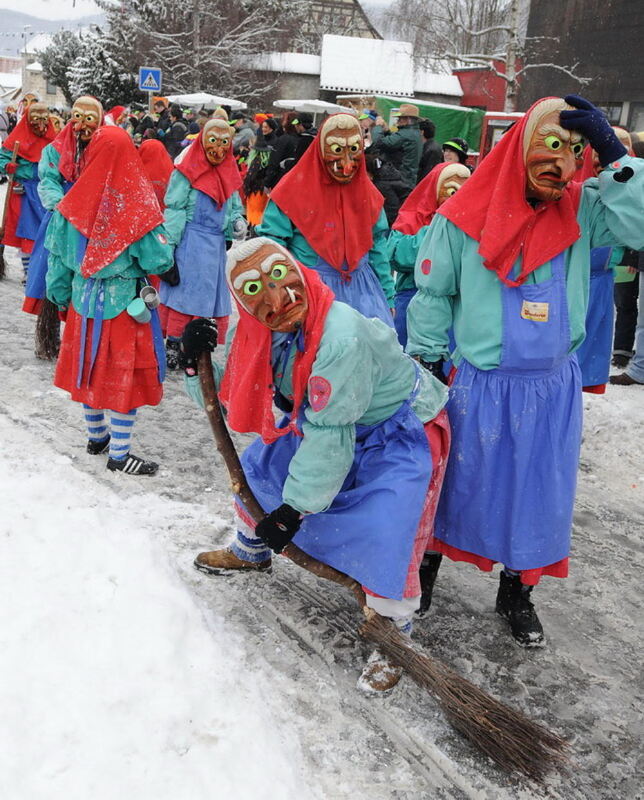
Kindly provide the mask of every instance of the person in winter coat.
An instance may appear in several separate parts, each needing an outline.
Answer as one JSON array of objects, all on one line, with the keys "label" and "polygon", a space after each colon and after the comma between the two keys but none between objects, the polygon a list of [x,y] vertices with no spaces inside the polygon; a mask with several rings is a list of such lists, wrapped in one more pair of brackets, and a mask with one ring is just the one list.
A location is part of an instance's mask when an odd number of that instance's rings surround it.
[{"label": "person in winter coat", "polygon": [[293,123],[297,116],[296,112],[289,112],[285,116],[282,124],[283,130],[283,134],[279,136],[270,157],[266,177],[266,185],[269,189],[273,189],[283,176],[287,174],[294,164],[295,155],[299,144],[299,138]]},{"label": "person in winter coat", "polygon": [[384,199],[368,178],[364,161],[362,136],[357,119],[349,114],[341,113],[329,117],[324,121],[316,138],[295,167],[285,176],[273,190],[261,224],[256,229],[257,235],[266,236],[286,246],[301,263],[318,271],[338,300],[345,302],[368,317],[377,317],[393,327],[392,313],[394,289],[386,247],[388,224],[383,208]]},{"label": "person in winter coat", "polygon": [[419,248],[427,233],[430,224],[438,208],[459,190],[470,176],[470,171],[463,165],[444,162],[437,165],[406,199],[395,220],[388,241],[388,250],[392,267],[396,271],[395,326],[402,348],[407,346],[407,309],[412,298],[416,293],[416,285],[414,281],[414,270]]},{"label": "person in winter coat", "polygon": [[246,197],[246,215],[249,225],[256,226],[261,223],[264,211],[269,200],[266,182],[266,177],[271,154],[277,141],[276,130],[278,125],[277,121],[271,118],[265,118],[260,125],[260,130],[256,138],[247,160],[247,169],[243,183],[244,193]]},{"label": "person in winter coat", "polygon": [[430,119],[422,119],[419,124],[420,129],[423,137],[423,147],[418,169],[417,182],[418,185],[435,166],[443,161],[443,152],[441,147],[435,140],[435,125]]},{"label": "person in winter coat", "polygon": [[[15,175],[10,197],[2,245],[19,248],[23,268],[24,284],[27,280],[30,257],[45,211],[38,194],[38,165],[43,149],[57,137],[47,108],[44,104],[36,102],[31,104],[18,124],[0,147],[0,173]],[[12,163],[13,148],[18,144],[17,161]]]},{"label": "person in winter coat", "polygon": [[101,126],[90,141],[79,178],[57,206],[47,230],[46,246],[49,251],[49,268],[47,272],[47,296],[67,317],[53,384],[69,392],[73,400],[83,404],[88,433],[87,452],[93,456],[108,452],[107,469],[133,475],[154,475],[159,465],[130,453],[130,443],[138,407],[159,404],[165,367],[162,333],[156,311],[150,311],[139,295],[150,273],[159,273],[173,267],[172,249],[168,244],[159,205],[129,135],[117,126]]},{"label": "person in winter coat", "polygon": [[[255,526],[244,507],[236,503],[237,535],[228,547],[199,554],[194,566],[209,574],[269,571],[273,551],[279,554],[291,540],[309,555],[351,576],[364,586],[368,605],[408,633],[420,596],[418,566],[432,522],[449,444],[449,433],[443,409],[447,389],[401,351],[392,329],[376,319],[367,319],[343,303],[338,303],[317,272],[303,267],[281,246],[261,236],[230,249],[227,266],[228,282],[239,310],[239,321],[229,349],[225,371],[215,365],[220,396],[227,411],[227,423],[234,431],[260,434],[241,457],[246,478],[267,516]],[[182,342],[186,389],[203,405],[197,373],[198,354],[213,347],[218,337],[209,320],[199,320],[187,326]],[[358,684],[367,691],[386,691],[398,682],[401,672],[378,653],[371,656]],[[274,404],[288,415],[276,426],[273,412]]]},{"label": "person in winter coat", "polygon": [[313,118],[311,114],[306,112],[299,112],[296,119],[293,120],[293,124],[297,137],[297,142],[294,150],[293,163],[289,165],[289,169],[296,165],[311,144],[317,134],[317,130],[313,125]]},{"label": "person in winter coat", "polygon": [[163,282],[160,289],[162,325],[167,336],[167,359],[169,368],[176,369],[180,335],[187,322],[198,316],[217,319],[221,334],[224,338],[231,307],[225,276],[226,240],[245,237],[246,225],[238,192],[242,182],[232,152],[232,133],[227,121],[213,118],[206,123],[200,136],[182,154],[175,164],[165,199],[165,224],[170,244],[175,247],[175,268],[161,276]]},{"label": "person in winter coat", "polygon": [[368,175],[374,185],[384,197],[384,209],[388,224],[392,225],[408,192],[407,184],[403,180],[398,170],[390,163],[383,160],[373,153],[365,153],[365,163]]},{"label": "person in winter coat", "polygon": [[182,143],[188,133],[188,127],[183,117],[182,109],[174,103],[170,108],[170,125],[163,139],[163,143],[171,159],[174,159],[183,150]]},{"label": "person in winter coat", "polygon": [[639,308],[635,333],[635,350],[624,372],[610,377],[610,383],[614,385],[628,386],[637,385],[644,385],[644,251],[640,251],[638,255],[638,263],[637,267],[638,275],[637,279],[639,283]]},{"label": "person in winter coat", "polygon": [[156,131],[158,138],[163,141],[171,125],[170,112],[166,102],[163,100],[156,100],[153,105],[154,111],[157,116]]},{"label": "person in winter coat", "polygon": [[[591,249],[625,244],[636,249],[644,249],[644,164],[627,153],[601,111],[582,98],[572,96],[539,100],[503,137],[455,196],[440,207],[419,250],[415,274],[418,291],[408,308],[408,352],[430,366],[449,356],[448,331],[453,325],[456,347],[453,359],[457,367],[448,405],[453,441],[431,549],[435,551],[436,571],[442,554],[491,570],[495,561],[503,564],[495,610],[508,621],[513,638],[522,646],[543,645],[545,633],[531,600],[531,591],[543,575],[566,578],[582,425],[581,377],[575,352],[584,339]],[[584,137],[597,152],[603,169],[595,185],[573,182]]]},{"label": "person in winter coat", "polygon": [[468,145],[466,141],[459,137],[455,137],[445,142],[442,145],[443,160],[447,162],[466,164],[468,153]]},{"label": "person in winter coat", "polygon": [[[423,145],[419,125],[419,108],[412,104],[403,103],[400,107],[397,125],[397,132],[386,131],[384,120],[379,116],[377,123],[371,130],[371,136],[372,142],[375,146],[375,152],[383,154],[384,158],[389,158],[399,170],[410,191],[416,185],[419,165],[422,153]],[[398,160],[392,159],[394,155],[398,155]]]},{"label": "person in winter coat", "polygon": [[9,130],[10,124],[9,116],[6,110],[6,105],[0,101],[0,145],[2,145],[9,134]]}]

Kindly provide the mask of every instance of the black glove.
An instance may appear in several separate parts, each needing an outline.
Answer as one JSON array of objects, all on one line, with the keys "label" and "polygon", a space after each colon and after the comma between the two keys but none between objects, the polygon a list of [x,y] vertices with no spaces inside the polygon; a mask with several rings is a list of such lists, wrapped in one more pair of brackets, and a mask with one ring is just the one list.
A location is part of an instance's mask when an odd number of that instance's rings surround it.
[{"label": "black glove", "polygon": [[217,327],[213,319],[199,318],[189,322],[186,326],[181,338],[179,354],[179,364],[189,376],[197,375],[197,361],[200,354],[204,352],[213,352],[217,345]]},{"label": "black glove", "polygon": [[627,154],[627,150],[619,140],[603,112],[587,100],[577,95],[568,95],[563,99],[570,105],[574,106],[576,110],[565,110],[560,112],[560,123],[563,128],[580,132],[597,153],[601,166],[605,167]]},{"label": "black glove", "polygon": [[302,517],[301,513],[287,504],[283,504],[271,512],[255,526],[255,534],[272,550],[276,553],[281,553],[285,546],[289,543],[300,528]]},{"label": "black glove", "polygon": [[170,269],[163,273],[159,274],[160,279],[171,286],[177,286],[180,282],[180,274],[176,262]]},{"label": "black glove", "polygon": [[433,362],[425,362],[422,358],[418,358],[418,361],[422,367],[430,372],[436,378],[444,384],[447,385],[448,381],[444,373],[443,368],[444,364],[443,359]]}]

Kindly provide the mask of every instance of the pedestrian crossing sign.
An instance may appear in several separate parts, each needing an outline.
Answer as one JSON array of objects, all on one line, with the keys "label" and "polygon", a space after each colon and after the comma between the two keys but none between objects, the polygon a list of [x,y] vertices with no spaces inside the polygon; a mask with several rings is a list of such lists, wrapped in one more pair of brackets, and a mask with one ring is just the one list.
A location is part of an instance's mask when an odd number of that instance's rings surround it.
[{"label": "pedestrian crossing sign", "polygon": [[142,67],[139,70],[139,90],[144,91],[158,93],[161,91],[161,86],[162,82],[161,78],[162,74],[161,69],[158,68]]}]

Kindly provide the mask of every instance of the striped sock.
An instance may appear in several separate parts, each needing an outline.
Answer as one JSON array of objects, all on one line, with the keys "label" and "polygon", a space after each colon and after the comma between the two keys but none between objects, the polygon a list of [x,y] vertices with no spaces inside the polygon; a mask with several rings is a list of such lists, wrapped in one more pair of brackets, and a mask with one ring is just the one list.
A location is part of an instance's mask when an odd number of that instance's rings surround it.
[{"label": "striped sock", "polygon": [[236,512],[235,517],[237,532],[236,538],[229,546],[234,555],[241,559],[248,562],[257,563],[265,561],[271,558],[271,551],[262,540],[256,537],[253,529],[244,522]]},{"label": "striped sock", "polygon": [[21,251],[20,256],[22,264],[24,280],[27,280],[30,257],[30,254],[25,252]]},{"label": "striped sock", "polygon": [[129,412],[125,413],[110,411],[111,431],[111,436],[109,452],[109,457],[113,459],[122,460],[126,458],[130,450],[131,438],[136,417],[137,409],[134,409]]},{"label": "striped sock", "polygon": [[85,418],[88,434],[89,441],[102,441],[108,437],[108,429],[106,424],[104,411],[94,409],[87,405],[83,404]]}]

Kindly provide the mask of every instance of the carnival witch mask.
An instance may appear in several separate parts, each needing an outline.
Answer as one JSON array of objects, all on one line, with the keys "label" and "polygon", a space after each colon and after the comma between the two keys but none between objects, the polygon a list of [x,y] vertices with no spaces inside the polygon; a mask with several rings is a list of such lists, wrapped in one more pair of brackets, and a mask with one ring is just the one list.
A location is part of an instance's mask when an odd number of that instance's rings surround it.
[{"label": "carnival witch mask", "polygon": [[539,201],[556,201],[561,199],[565,186],[573,179],[583,154],[584,142],[580,134],[575,131],[566,130],[560,125],[559,116],[560,111],[571,108],[558,98],[551,98],[540,103],[531,114],[526,126],[524,140],[524,154],[526,173],[526,198]]},{"label": "carnival witch mask", "polygon": [[238,245],[228,255],[228,283],[237,301],[247,312],[272,331],[291,332],[302,326],[308,310],[307,292],[303,276],[297,263],[284,248],[263,236]]},{"label": "carnival witch mask", "polygon": [[348,114],[338,114],[329,118],[322,126],[320,137],[322,156],[326,169],[332,178],[342,184],[349,183],[355,175],[363,157],[363,142],[360,125],[356,118]]},{"label": "carnival witch mask", "polygon": [[98,100],[89,96],[81,96],[75,102],[71,114],[71,120],[74,132],[80,143],[87,144],[101,124],[103,113],[102,107]]},{"label": "carnival witch mask", "polygon": [[49,113],[47,108],[44,104],[36,102],[30,105],[27,112],[28,123],[33,133],[39,137],[44,137],[47,132],[49,124]]},{"label": "carnival witch mask", "polygon": [[202,144],[208,160],[213,166],[217,166],[223,162],[230,149],[232,140],[231,130],[227,121],[220,119],[211,119],[204,127],[202,134]]},{"label": "carnival witch mask", "polygon": [[459,163],[455,164],[451,164],[443,169],[438,179],[437,194],[437,205],[439,206],[456,193],[470,176],[471,174],[468,168],[462,164]]}]

